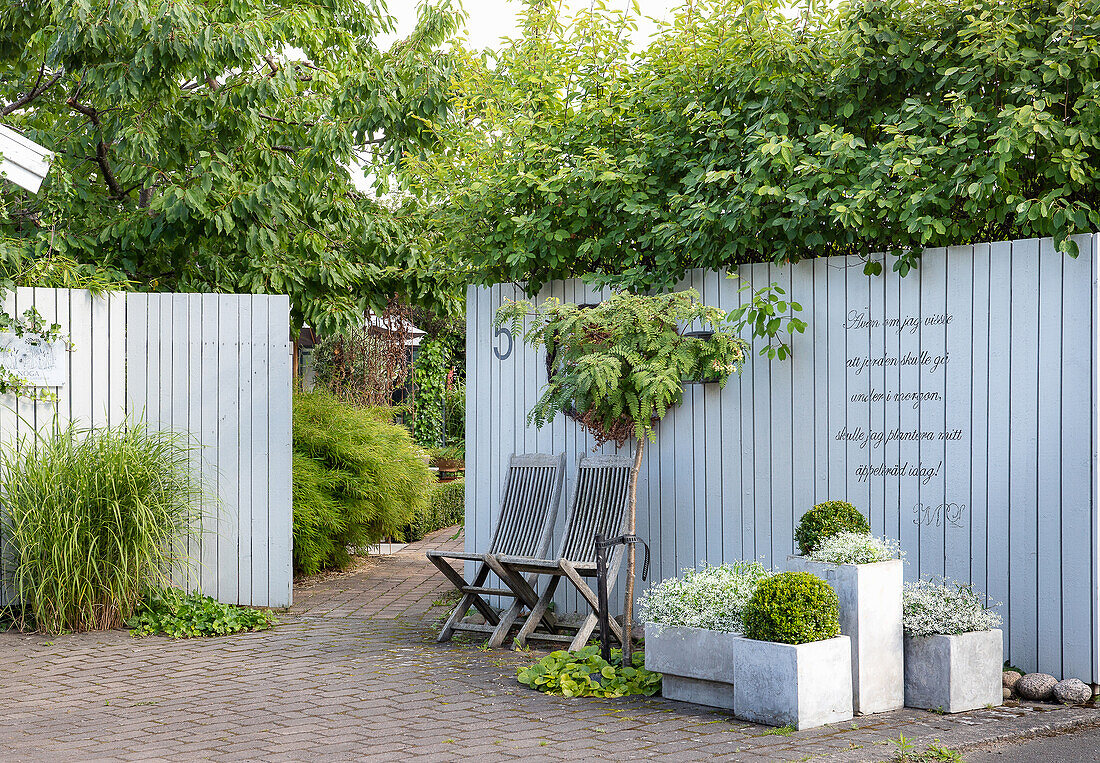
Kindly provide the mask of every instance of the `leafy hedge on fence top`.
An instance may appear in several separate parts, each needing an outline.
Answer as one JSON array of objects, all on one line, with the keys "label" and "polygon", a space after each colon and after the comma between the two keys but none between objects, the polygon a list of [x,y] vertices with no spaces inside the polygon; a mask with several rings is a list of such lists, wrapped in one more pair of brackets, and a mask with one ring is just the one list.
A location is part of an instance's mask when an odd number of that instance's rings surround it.
[{"label": "leafy hedge on fence top", "polygon": [[406,429],[391,422],[385,409],[364,409],[339,402],[327,392],[297,393],[294,398],[293,425],[294,470],[294,563],[296,572],[311,574],[325,568],[346,566],[349,560],[348,547],[363,547],[399,533],[424,507],[428,496],[430,473]]},{"label": "leafy hedge on fence top", "polygon": [[697,0],[682,6],[675,20],[638,53],[627,45],[629,14],[597,10],[563,26],[550,3],[528,8],[524,36],[502,49],[490,62],[470,56],[455,98],[468,119],[450,126],[449,150],[416,165],[422,191],[440,201],[434,215],[437,241],[481,283],[525,282],[531,290],[554,278],[601,272],[633,289],[670,286],[687,268],[889,251],[898,255],[886,264],[907,273],[921,247],[1050,235],[1064,251],[1075,252],[1066,236],[1100,226],[1100,9],[1095,0],[853,0],[832,8],[821,2],[795,19],[783,16],[778,0]]}]

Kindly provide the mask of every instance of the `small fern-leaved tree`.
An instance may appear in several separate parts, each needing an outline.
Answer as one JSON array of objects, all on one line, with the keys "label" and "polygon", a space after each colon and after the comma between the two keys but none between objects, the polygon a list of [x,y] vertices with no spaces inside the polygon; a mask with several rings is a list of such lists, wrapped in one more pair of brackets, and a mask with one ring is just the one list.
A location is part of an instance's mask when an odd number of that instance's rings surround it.
[{"label": "small fern-leaved tree", "polygon": [[[548,383],[528,416],[528,423],[541,428],[562,413],[570,415],[593,434],[597,444],[613,441],[619,448],[635,440],[634,471],[629,491],[628,533],[635,533],[637,479],[646,441],[655,442],[657,422],[682,399],[685,381],[706,381],[724,385],[731,375],[740,371],[747,356],[748,344],[735,334],[736,325],[723,310],[702,304],[696,291],[690,290],[649,296],[615,293],[598,305],[581,307],[551,298],[538,305],[523,301],[508,301],[497,310],[495,325],[509,323],[513,333],[533,346],[547,349]],[[633,544],[627,546],[627,579],[624,608],[624,664],[630,664],[635,558]]]}]

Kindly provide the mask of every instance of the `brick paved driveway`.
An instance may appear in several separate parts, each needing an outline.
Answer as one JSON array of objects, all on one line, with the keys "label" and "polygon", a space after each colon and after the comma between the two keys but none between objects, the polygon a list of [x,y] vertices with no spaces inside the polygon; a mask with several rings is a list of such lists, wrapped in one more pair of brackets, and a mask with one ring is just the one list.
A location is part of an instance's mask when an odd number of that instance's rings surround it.
[{"label": "brick paved driveway", "polygon": [[[894,754],[888,740],[903,734],[922,746],[937,737],[948,747],[1100,723],[1100,712],[1090,709],[1006,708],[949,716],[906,710],[785,736],[698,707],[659,699],[568,700],[540,695],[514,682],[515,668],[533,657],[508,651],[484,651],[470,644],[434,644],[434,621],[443,611],[431,605],[448,591],[417,559],[426,545],[461,542],[442,532],[396,556],[374,560],[352,574],[328,577],[300,589],[295,607],[274,631],[208,640],[133,639],[122,631],[48,638],[34,635],[0,634],[0,758],[7,760],[106,760],[110,759],[217,760],[451,760],[478,757],[482,760],[621,760],[634,758],[764,760],[885,760]],[[360,599],[401,588],[407,595],[371,604]]]}]

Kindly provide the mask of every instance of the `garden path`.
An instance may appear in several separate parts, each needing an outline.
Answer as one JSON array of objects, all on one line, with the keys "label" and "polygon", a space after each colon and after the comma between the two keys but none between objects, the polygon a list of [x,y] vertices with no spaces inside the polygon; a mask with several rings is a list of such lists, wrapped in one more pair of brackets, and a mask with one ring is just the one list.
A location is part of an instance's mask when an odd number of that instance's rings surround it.
[{"label": "garden path", "polygon": [[722,759],[751,761],[798,760],[845,761],[890,759],[895,751],[890,741],[902,734],[922,749],[935,738],[948,748],[1100,724],[1100,710],[1035,706],[983,710],[950,717],[910,710],[868,717],[819,729],[782,735],[705,708],[654,698],[568,700],[531,691],[514,681],[515,669],[538,655],[485,649],[466,643],[435,644],[434,637],[447,585],[431,572],[422,554],[427,547],[462,543],[452,530],[436,533],[390,557],[372,559],[347,574],[312,580],[298,588],[295,605],[272,631],[206,640],[133,639],[124,631],[47,637],[16,633],[0,634],[4,668],[0,679],[0,760],[311,760],[531,760]]}]

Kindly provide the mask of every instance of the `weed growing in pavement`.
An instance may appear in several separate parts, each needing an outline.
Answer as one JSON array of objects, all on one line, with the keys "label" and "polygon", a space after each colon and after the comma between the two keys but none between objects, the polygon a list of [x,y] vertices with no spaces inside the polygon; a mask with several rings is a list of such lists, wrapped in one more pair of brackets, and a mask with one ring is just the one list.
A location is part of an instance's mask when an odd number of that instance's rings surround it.
[{"label": "weed growing in pavement", "polygon": [[918,751],[913,743],[902,735],[896,740],[890,740],[897,748],[893,759],[893,763],[963,763],[963,759],[958,752],[938,745],[938,739],[927,745],[924,751]]},{"label": "weed growing in pavement", "polygon": [[788,724],[782,726],[770,729],[762,734],[764,736],[770,735],[789,736],[796,731],[795,726]]}]

